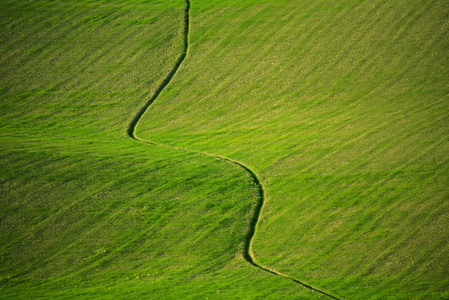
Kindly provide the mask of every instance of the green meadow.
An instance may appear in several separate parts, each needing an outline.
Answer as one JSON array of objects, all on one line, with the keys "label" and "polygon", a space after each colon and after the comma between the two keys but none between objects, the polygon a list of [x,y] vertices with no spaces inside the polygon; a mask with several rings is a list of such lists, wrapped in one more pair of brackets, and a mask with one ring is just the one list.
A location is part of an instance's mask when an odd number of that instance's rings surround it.
[{"label": "green meadow", "polygon": [[[0,10],[0,299],[331,299],[290,279],[297,280],[339,299],[449,299],[449,3],[445,0],[314,0],[190,0],[187,55],[171,79],[170,75],[184,49],[187,1],[2,0]],[[258,187],[250,173],[231,161],[244,164],[260,179],[265,195],[249,250],[256,264],[287,276],[277,276],[249,264],[244,255],[251,223],[260,200]],[[134,118],[170,76],[170,80],[139,121],[134,131],[141,141],[130,138],[127,132]]]}]

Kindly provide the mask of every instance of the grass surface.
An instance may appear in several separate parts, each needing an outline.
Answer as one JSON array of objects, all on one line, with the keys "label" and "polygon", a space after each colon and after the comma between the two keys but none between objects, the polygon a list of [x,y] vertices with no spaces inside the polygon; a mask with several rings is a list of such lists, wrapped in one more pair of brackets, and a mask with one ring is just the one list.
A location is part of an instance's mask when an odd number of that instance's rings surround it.
[{"label": "grass surface", "polygon": [[[226,156],[243,162],[260,175],[267,196],[252,248],[257,262],[346,299],[439,299],[449,297],[448,288],[449,147],[449,39],[449,7],[446,1],[273,1],[197,1],[192,1],[188,56],[169,85],[151,106],[137,128],[138,136],[158,143]],[[247,173],[227,162],[201,155],[133,141],[125,136],[128,124],[168,74],[182,51],[185,1],[34,1],[1,1],[0,6],[0,108],[1,187],[0,230],[0,298],[162,298],[183,299],[214,298],[309,299],[321,296],[278,276],[274,276],[250,266],[242,257],[244,240],[258,194]]]},{"label": "grass surface", "polygon": [[245,162],[256,170],[265,182],[268,198],[256,235],[254,253],[261,263],[347,298],[447,298],[449,256],[447,223],[448,217],[449,132],[448,61],[449,7],[445,1],[350,1],[343,3],[332,1],[231,2],[223,1],[212,6],[197,0],[192,13],[191,50],[175,81],[150,109],[139,130],[141,136],[158,142],[227,156]]},{"label": "grass surface", "polygon": [[[39,138],[20,139],[3,137],[8,147],[2,147],[3,184],[2,229],[1,298],[33,298],[37,297],[64,298],[193,298],[214,296],[224,298],[257,295],[264,297],[274,295],[293,298],[308,293],[289,282],[266,274],[251,267],[243,259],[241,254],[254,197],[250,180],[238,169],[227,163],[179,151],[128,142],[117,144],[113,142],[63,141],[56,138],[43,141]],[[16,174],[21,169],[21,177]]]},{"label": "grass surface", "polygon": [[136,1],[75,2],[57,1],[3,1],[1,5],[1,87],[0,152],[2,205],[0,209],[0,299],[34,299],[38,297],[63,299],[84,298],[166,298],[177,299],[262,297],[267,298],[308,298],[314,294],[288,281],[257,270],[245,262],[242,255],[247,229],[257,197],[251,178],[240,169],[225,161],[136,142],[126,136],[127,127],[135,114],[157,88],[172,67],[182,47],[185,3],[140,3]]}]

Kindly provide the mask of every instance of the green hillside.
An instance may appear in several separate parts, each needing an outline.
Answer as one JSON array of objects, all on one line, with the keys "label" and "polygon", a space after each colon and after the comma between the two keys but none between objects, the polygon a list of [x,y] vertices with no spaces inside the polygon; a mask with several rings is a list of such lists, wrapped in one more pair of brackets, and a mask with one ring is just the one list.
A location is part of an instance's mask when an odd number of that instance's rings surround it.
[{"label": "green hillside", "polygon": [[[342,299],[449,299],[449,45],[449,2],[442,0],[387,1],[229,0],[190,0],[187,54],[178,71],[176,63],[185,48],[186,1],[118,1],[8,0],[0,2],[0,171],[1,194],[0,221],[0,299],[71,298],[218,299],[330,299],[283,276],[275,276],[248,263],[243,256],[251,222],[260,199],[257,184],[249,172],[229,160],[241,162],[260,178],[264,191],[264,202],[250,250],[256,263]],[[148,143],[131,139],[127,133],[134,117],[161,87],[165,87],[137,124],[135,134]]]}]

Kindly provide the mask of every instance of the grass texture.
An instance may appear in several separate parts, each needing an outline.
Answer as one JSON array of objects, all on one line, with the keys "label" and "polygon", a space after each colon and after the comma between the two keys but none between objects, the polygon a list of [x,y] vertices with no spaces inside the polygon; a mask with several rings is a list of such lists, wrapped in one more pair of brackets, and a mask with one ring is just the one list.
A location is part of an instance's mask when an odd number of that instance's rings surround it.
[{"label": "grass texture", "polygon": [[172,67],[182,48],[185,3],[181,1],[166,3],[150,3],[134,1],[27,1],[4,1],[0,4],[2,40],[0,44],[1,86],[0,153],[1,177],[0,240],[0,299],[54,298],[59,299],[124,299],[182,299],[259,297],[264,298],[298,298],[321,297],[282,278],[272,276],[249,265],[242,256],[247,230],[257,199],[257,190],[248,174],[226,161],[136,142],[127,137],[126,131],[133,117],[156,90]]},{"label": "grass texture", "polygon": [[[449,5],[443,0],[386,1],[196,0],[191,2],[189,44],[186,58],[171,81],[145,113],[135,130],[140,138],[166,145],[219,155],[243,162],[258,174],[264,186],[266,197],[251,250],[257,262],[344,299],[448,299],[449,275],[449,206]],[[129,123],[163,82],[183,50],[185,1],[8,1],[0,2],[0,150],[1,182],[0,235],[0,299],[62,298],[239,299],[319,299],[325,297],[279,276],[275,276],[249,265],[242,256],[244,241],[257,199],[257,190],[248,173],[225,160],[132,140],[126,136]]]},{"label": "grass texture", "polygon": [[267,200],[255,237],[254,252],[260,263],[349,299],[360,298],[436,299],[447,297],[449,261],[448,235],[449,163],[449,64],[449,7],[446,1],[297,1],[249,1],[236,3],[232,1],[195,1],[192,14],[191,48],[186,61],[175,80],[149,110],[137,131],[141,136],[165,144],[224,155],[247,163],[260,175],[266,188]]}]

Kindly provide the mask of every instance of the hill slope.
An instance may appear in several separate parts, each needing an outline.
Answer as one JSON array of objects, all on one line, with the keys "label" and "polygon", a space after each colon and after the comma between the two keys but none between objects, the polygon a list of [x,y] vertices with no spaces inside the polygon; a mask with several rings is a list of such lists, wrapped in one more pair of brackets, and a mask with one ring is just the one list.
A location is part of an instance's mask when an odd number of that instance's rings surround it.
[{"label": "hill slope", "polygon": [[126,130],[133,116],[154,92],[171,68],[182,47],[185,2],[150,3],[131,1],[27,1],[3,1],[0,5],[1,19],[1,85],[0,151],[2,204],[0,210],[0,299],[32,299],[39,297],[64,299],[83,298],[166,298],[179,299],[215,297],[226,299],[253,296],[268,298],[286,298],[311,297],[312,293],[288,281],[253,268],[242,257],[245,238],[257,196],[250,177],[240,169],[226,162],[185,152],[134,142],[126,136]]},{"label": "hill slope", "polygon": [[[252,250],[257,262],[344,298],[439,299],[448,297],[448,205],[449,143],[448,54],[449,8],[445,1],[304,1],[282,0],[211,1],[195,0],[192,4],[188,56],[173,79],[149,109],[137,127],[138,136],[156,143],[220,155],[244,162],[261,176],[267,197],[257,229]],[[3,1],[1,5],[1,116],[0,120],[2,205],[0,213],[0,298],[107,298],[238,299],[249,297],[268,299],[324,298],[288,280],[254,268],[242,258],[244,242],[258,193],[247,173],[232,164],[203,155],[133,141],[125,135],[130,121],[170,72],[183,47],[184,0],[150,3],[143,1]]]},{"label": "hill slope", "polygon": [[449,123],[449,50],[449,7],[445,1],[310,1],[223,1],[217,2],[195,1],[192,13],[191,48],[186,61],[173,82],[149,110],[138,130],[139,135],[157,142],[226,156],[245,162],[262,176],[268,198],[255,238],[254,252],[260,263],[348,298],[439,298],[447,296],[448,276],[448,233],[447,229],[449,188]]}]

